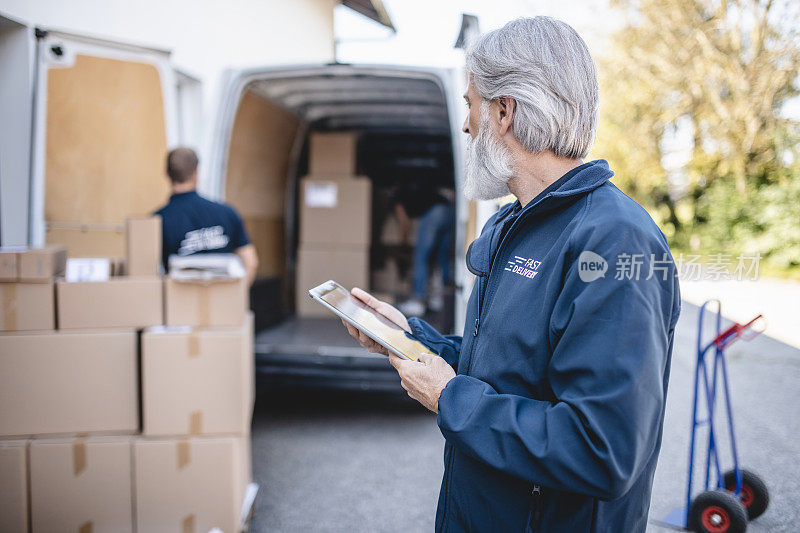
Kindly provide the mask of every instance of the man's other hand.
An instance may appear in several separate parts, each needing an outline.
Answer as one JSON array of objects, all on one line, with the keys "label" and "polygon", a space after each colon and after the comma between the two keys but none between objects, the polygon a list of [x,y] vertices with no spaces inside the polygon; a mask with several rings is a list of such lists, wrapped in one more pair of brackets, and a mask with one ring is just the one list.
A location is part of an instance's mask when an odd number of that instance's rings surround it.
[{"label": "man's other hand", "polygon": [[389,360],[400,376],[402,387],[407,391],[409,396],[419,402],[434,413],[438,413],[438,401],[442,391],[452,378],[456,376],[455,371],[442,357],[436,355],[420,354],[418,362],[403,359],[393,354],[389,354]]},{"label": "man's other hand", "polygon": [[[356,298],[386,318],[406,331],[412,333],[406,317],[401,312],[391,305],[376,298],[360,288],[353,288],[351,294]],[[366,349],[371,352],[385,355],[389,355],[388,350],[378,343],[342,319],[342,324],[346,327],[348,333]]]},{"label": "man's other hand", "polygon": [[355,286],[351,292],[353,296],[386,318],[411,334],[411,330],[405,315],[396,308],[391,305],[376,298],[367,292]]}]

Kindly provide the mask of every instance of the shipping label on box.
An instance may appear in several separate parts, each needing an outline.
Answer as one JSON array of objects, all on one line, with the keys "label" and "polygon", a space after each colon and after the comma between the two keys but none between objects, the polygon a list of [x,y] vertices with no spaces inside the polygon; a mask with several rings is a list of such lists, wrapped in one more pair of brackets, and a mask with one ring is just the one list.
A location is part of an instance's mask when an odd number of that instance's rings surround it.
[{"label": "shipping label on box", "polygon": [[368,246],[370,242],[371,228],[371,180],[362,177],[344,181],[336,181],[314,177],[306,177],[301,182],[300,229],[300,243],[304,245],[325,246],[331,247],[340,245],[357,246]]},{"label": "shipping label on box", "polygon": [[127,328],[143,328],[163,324],[163,284],[161,279],[156,277],[123,277],[94,282],[70,282],[61,280],[56,283],[58,322],[59,329]]},{"label": "shipping label on box", "polygon": [[72,434],[98,432],[109,433],[131,433],[138,430],[138,388],[137,337],[135,331],[96,331],[0,334],[0,437],[28,436],[52,434]]},{"label": "shipping label on box", "polygon": [[65,281],[70,282],[92,282],[107,281],[113,274],[113,266],[114,260],[111,258],[68,258],[65,273]]},{"label": "shipping label on box", "polygon": [[50,282],[55,277],[63,275],[66,267],[67,251],[65,246],[57,245],[51,245],[38,249],[31,249],[21,254],[19,260],[19,280],[25,282]]},{"label": "shipping label on box", "polygon": [[131,441],[129,437],[92,437],[88,438],[53,439],[35,440],[30,443],[30,484],[32,533],[61,531],[90,532],[110,531],[123,533],[133,531]]},{"label": "shipping label on box", "polygon": [[22,440],[0,441],[0,530],[4,533],[28,533],[28,505],[27,452],[28,441]]},{"label": "shipping label on box", "polygon": [[162,221],[160,216],[151,216],[153,217],[129,218],[126,222],[126,255],[127,275],[134,276],[155,276],[159,274],[162,260]]},{"label": "shipping label on box", "polygon": [[0,331],[20,331],[51,330],[55,329],[55,322],[54,285],[51,281],[47,283],[0,283],[0,301],[2,308],[0,315]]},{"label": "shipping label on box", "polygon": [[165,283],[166,325],[171,326],[222,327],[237,327],[243,323],[248,309],[248,289],[246,280],[242,278],[225,280],[202,281],[176,280],[168,277]]},{"label": "shipping label on box", "polygon": [[227,533],[240,531],[240,512],[246,488],[250,478],[250,458],[249,437],[198,437],[186,439],[137,439],[134,444],[134,458],[136,497],[136,522],[138,531],[207,531],[218,528]]},{"label": "shipping label on box", "polygon": [[142,384],[143,434],[150,436],[217,434],[249,435],[254,395],[252,314],[248,314],[245,323],[238,328],[193,329],[182,327],[164,327],[147,329],[142,336]]}]

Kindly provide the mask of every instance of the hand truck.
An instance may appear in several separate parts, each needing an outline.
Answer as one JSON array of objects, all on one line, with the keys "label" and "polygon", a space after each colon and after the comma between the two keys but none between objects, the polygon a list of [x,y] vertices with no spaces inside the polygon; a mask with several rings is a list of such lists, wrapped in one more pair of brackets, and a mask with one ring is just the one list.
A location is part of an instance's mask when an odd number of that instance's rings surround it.
[{"label": "hand truck", "polygon": [[[754,472],[739,467],[725,355],[725,349],[738,339],[749,340],[763,332],[766,324],[764,317],[760,314],[745,324],[736,323],[722,331],[721,303],[717,300],[709,300],[702,305],[699,311],[697,345],[697,358],[695,370],[686,498],[686,506],[672,511],[664,520],[664,524],[701,533],[743,533],[746,529],[748,520],[752,520],[764,513],[769,503],[769,494],[765,483]],[[729,432],[733,469],[723,473],[721,469],[714,423],[714,411],[719,392],[722,397]],[[692,488],[698,427],[708,425],[708,437],[705,459],[705,488],[696,497],[692,498]],[[706,310],[716,303],[716,311],[714,316],[716,335],[709,343],[703,344],[703,327]],[[701,391],[706,401],[706,419],[699,419],[698,408]],[[713,358],[713,366],[707,359],[707,355]]]}]

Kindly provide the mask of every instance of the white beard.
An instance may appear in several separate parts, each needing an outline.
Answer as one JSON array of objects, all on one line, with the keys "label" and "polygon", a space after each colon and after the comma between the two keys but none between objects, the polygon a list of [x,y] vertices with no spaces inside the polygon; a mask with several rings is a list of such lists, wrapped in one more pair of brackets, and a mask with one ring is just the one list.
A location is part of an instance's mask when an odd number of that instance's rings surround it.
[{"label": "white beard", "polygon": [[490,200],[502,197],[510,194],[508,182],[513,175],[511,156],[507,149],[494,135],[489,124],[489,102],[482,102],[480,131],[476,138],[469,137],[467,143],[464,188],[464,194],[467,198],[475,200]]}]

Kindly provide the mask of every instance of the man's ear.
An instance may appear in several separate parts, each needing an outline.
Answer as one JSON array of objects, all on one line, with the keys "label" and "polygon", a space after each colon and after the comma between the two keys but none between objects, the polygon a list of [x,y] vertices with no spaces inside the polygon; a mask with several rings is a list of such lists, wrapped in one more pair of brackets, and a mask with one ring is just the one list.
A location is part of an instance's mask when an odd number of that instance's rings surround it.
[{"label": "man's ear", "polygon": [[515,101],[513,98],[505,97],[501,97],[497,99],[499,111],[500,127],[499,132],[501,136],[506,134],[512,126],[515,107]]}]

